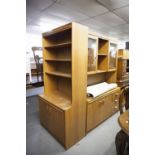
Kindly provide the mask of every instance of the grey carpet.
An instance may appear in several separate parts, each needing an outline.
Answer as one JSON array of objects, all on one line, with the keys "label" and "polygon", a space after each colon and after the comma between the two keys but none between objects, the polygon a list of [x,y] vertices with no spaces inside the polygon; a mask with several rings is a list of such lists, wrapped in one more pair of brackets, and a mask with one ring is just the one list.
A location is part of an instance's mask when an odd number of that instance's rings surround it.
[{"label": "grey carpet", "polygon": [[27,155],[116,155],[115,142],[115,137],[120,128],[118,124],[117,119],[119,115],[119,113],[117,113],[104,122],[96,128],[89,133],[80,141],[72,147],[66,151],[57,141],[45,128],[40,125],[38,114],[38,101],[37,96],[33,96],[31,97],[27,97],[26,106],[26,119],[27,117],[26,124],[27,122],[26,129],[26,133],[27,131],[26,137],[27,141],[26,142],[26,147]]}]

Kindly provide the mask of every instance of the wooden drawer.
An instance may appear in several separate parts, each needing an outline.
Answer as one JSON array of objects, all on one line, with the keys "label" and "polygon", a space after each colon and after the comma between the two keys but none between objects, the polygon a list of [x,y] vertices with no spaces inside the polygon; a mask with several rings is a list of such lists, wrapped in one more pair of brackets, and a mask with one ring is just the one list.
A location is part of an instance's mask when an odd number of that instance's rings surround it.
[{"label": "wooden drawer", "polygon": [[119,109],[119,92],[115,92],[115,93],[111,95],[112,99],[112,103],[111,101],[112,105],[112,113],[114,113],[118,111]]},{"label": "wooden drawer", "polygon": [[43,125],[43,126],[47,128],[49,132],[51,132],[58,140],[64,144],[65,144],[65,116],[64,111],[61,110],[51,105],[51,104],[44,100],[40,98],[39,99],[39,107],[40,121]]},{"label": "wooden drawer", "polygon": [[87,104],[87,125],[86,130],[87,132],[94,128],[99,124],[110,116],[114,113],[119,110],[119,94],[120,90],[118,90],[114,92],[113,93],[103,97],[98,98],[98,99],[93,101],[93,102]]}]

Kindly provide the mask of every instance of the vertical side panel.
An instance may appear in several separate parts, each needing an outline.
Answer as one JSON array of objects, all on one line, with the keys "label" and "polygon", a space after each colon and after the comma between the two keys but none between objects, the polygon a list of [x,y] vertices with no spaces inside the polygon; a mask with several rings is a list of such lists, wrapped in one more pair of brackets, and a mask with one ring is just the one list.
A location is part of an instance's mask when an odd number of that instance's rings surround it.
[{"label": "vertical side panel", "polygon": [[67,118],[71,118],[66,120],[66,139],[67,147],[68,147],[74,144],[79,141],[79,140],[85,136],[86,124],[86,97],[87,77],[87,72],[88,52],[88,28],[79,24],[75,23],[72,23],[72,108]]}]

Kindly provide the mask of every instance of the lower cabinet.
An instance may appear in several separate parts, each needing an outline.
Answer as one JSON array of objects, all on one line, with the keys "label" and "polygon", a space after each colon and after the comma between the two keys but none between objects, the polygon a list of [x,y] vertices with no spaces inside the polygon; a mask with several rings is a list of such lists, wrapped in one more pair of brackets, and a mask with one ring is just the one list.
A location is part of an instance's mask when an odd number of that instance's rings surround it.
[{"label": "lower cabinet", "polygon": [[94,128],[99,124],[116,112],[119,110],[119,97],[120,89],[117,88],[116,90],[112,91],[107,94],[101,95],[101,96],[94,99],[90,102],[87,102],[87,121],[86,130],[87,132]]},{"label": "lower cabinet", "polygon": [[53,106],[49,103],[47,101],[43,100],[40,97],[39,102],[39,107],[40,121],[44,127],[47,127],[45,128],[49,130],[48,131],[54,135],[62,144],[65,144],[65,115],[64,111],[62,111],[59,109]]}]

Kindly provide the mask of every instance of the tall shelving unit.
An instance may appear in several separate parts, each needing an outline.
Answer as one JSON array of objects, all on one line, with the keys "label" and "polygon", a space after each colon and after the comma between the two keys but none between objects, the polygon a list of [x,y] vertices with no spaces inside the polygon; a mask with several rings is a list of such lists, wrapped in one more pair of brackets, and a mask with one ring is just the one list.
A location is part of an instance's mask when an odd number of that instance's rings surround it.
[{"label": "tall shelving unit", "polygon": [[86,92],[87,70],[87,63],[86,65],[88,54],[87,56],[88,38],[88,28],[79,24],[73,22],[49,32],[43,34],[43,45],[44,67],[44,94],[39,96],[40,106],[40,121],[67,149],[85,136],[85,129],[86,107]]}]

